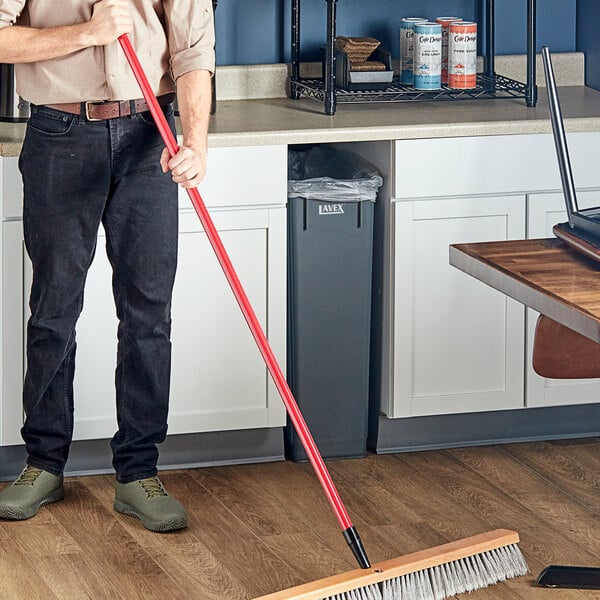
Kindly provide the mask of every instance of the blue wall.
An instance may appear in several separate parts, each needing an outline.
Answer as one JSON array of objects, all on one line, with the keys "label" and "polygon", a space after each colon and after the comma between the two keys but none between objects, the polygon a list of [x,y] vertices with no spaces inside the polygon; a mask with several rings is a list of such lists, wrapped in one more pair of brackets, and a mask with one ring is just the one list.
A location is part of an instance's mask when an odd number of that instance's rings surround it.
[{"label": "blue wall", "polygon": [[[291,0],[220,0],[216,12],[217,35],[217,61],[219,65],[289,62]],[[400,18],[407,16],[422,16],[430,18],[442,15],[458,16],[470,19],[475,18],[479,0],[370,0],[338,0],[338,35],[376,36],[395,58],[399,52],[398,31]],[[576,51],[577,3],[582,0],[538,0],[538,25],[537,32],[538,46],[547,45],[554,51]],[[524,53],[526,49],[526,0],[501,0],[496,2],[496,54]],[[326,20],[326,0],[302,0],[302,60],[319,60],[319,47],[325,42]],[[600,4],[600,0],[589,0],[583,4],[593,5]]]},{"label": "blue wall", "polygon": [[598,27],[600,23],[600,2],[597,0],[577,0],[578,19],[577,24],[577,50],[584,52],[586,56],[586,85],[600,90],[600,41],[598,33]]}]

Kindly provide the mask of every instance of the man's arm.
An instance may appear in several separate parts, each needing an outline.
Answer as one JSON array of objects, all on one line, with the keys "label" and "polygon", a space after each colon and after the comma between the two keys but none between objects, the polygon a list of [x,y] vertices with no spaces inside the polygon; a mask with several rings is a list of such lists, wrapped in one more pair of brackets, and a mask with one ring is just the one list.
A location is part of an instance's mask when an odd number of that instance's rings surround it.
[{"label": "man's arm", "polygon": [[119,36],[132,30],[132,22],[129,13],[127,0],[101,0],[94,5],[91,21],[77,25],[40,29],[18,26],[10,26],[0,29],[0,63],[23,63],[43,61],[67,55],[87,47],[104,45],[113,42]]},{"label": "man's arm", "polygon": [[207,140],[211,101],[211,75],[209,71],[203,70],[193,70],[180,76],[177,81],[177,98],[183,134],[183,142],[176,156],[169,160],[169,155],[166,148],[163,152],[161,163],[164,173],[171,169],[173,180],[185,188],[192,188],[197,186],[203,179],[206,169]]}]

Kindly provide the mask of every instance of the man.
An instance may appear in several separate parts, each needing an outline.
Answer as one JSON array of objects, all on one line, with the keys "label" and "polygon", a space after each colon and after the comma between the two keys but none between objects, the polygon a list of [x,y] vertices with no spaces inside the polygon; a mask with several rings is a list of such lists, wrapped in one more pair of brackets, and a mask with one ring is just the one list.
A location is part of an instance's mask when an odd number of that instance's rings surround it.
[{"label": "man", "polygon": [[[34,516],[41,506],[64,498],[62,476],[72,438],[75,325],[82,308],[85,277],[94,255],[100,222],[106,231],[106,250],[113,269],[113,291],[119,320],[116,380],[118,430],[111,442],[116,479],[115,510],[138,518],[151,531],[167,531],[187,526],[185,507],[167,493],[157,476],[158,445],[166,436],[170,369],[170,307],[177,252],[177,184],[193,188],[204,178],[210,103],[210,78],[214,68],[214,32],[211,0],[5,0],[0,3],[0,63],[16,63],[17,91],[32,107],[19,164],[24,184],[24,236],[33,271],[27,339],[27,368],[23,396],[26,418],[22,431],[28,462],[20,476],[0,493],[0,518],[25,519]],[[170,160],[116,38],[128,33],[173,131],[173,103],[176,82],[183,137],[182,149]]]}]

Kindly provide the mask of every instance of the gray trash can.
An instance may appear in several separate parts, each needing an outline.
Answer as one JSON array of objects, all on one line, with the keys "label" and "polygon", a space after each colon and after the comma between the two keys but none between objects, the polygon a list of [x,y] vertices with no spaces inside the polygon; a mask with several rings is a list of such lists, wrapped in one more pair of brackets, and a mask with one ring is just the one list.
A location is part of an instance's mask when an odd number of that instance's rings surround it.
[{"label": "gray trash can", "polygon": [[[289,151],[288,197],[288,381],[320,451],[325,458],[346,458],[365,456],[368,420],[370,324],[374,201],[382,180],[377,169],[356,154],[317,146],[309,150]],[[308,458],[290,423],[285,430],[286,454],[291,460],[302,461]]]}]

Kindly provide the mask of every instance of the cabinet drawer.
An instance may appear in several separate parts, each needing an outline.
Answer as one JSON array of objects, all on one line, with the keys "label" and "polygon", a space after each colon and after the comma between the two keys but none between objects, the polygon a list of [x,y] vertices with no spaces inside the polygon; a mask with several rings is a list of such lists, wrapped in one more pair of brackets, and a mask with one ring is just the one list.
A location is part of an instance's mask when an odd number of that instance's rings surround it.
[{"label": "cabinet drawer", "polygon": [[[207,173],[199,189],[205,203],[208,207],[274,205],[284,205],[287,201],[287,146],[273,146],[210,148],[207,161]],[[180,207],[191,207],[191,203],[185,189],[179,188]]]},{"label": "cabinet drawer", "polygon": [[[210,148],[207,163],[207,175],[199,188],[207,207],[235,206],[284,205],[287,201],[287,146],[260,146],[256,147]],[[2,218],[21,218],[22,212],[23,192],[17,157],[5,157],[0,162],[0,181],[2,197]],[[185,189],[179,188],[180,203],[182,207],[192,207]]]},{"label": "cabinet drawer", "polygon": [[[395,145],[395,176],[394,197],[399,199],[408,198],[514,193],[527,191],[561,189],[561,184],[552,134],[535,134],[461,138],[451,138],[408,140],[397,141]],[[575,182],[582,187],[600,187],[600,174],[595,164],[600,133],[572,133],[568,137]]]},{"label": "cabinet drawer", "polygon": [[2,199],[2,214],[4,218],[17,218],[22,216],[22,206],[23,198],[22,181],[20,173],[18,169],[18,157],[4,157],[0,163],[0,175]]}]

